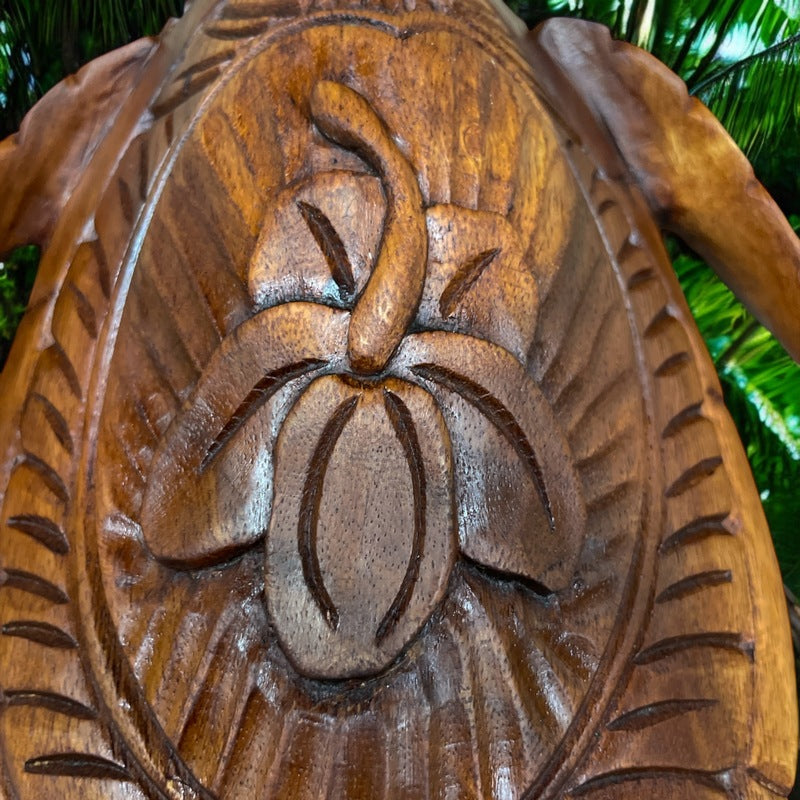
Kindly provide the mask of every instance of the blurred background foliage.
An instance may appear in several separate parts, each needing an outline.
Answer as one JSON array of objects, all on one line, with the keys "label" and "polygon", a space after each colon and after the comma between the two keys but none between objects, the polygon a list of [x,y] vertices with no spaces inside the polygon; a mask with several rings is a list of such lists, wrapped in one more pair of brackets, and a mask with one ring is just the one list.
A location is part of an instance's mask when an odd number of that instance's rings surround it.
[{"label": "blurred background foliage", "polygon": [[[798,231],[800,218],[800,0],[508,0],[512,8],[530,27],[551,16],[571,16],[602,22],[615,36],[648,49],[685,79],[690,91],[709,105],[753,163],[756,172]],[[788,588],[800,593],[800,369],[697,257],[681,243],[671,239],[668,244],[686,296],[716,365],[727,403],[743,439],[764,505]],[[158,32],[168,17],[180,13],[181,0],[5,0],[0,10],[0,138],[15,131],[28,108],[52,85],[90,59],[138,37]],[[0,269],[0,360],[2,364],[33,283],[37,261],[35,249],[23,248],[8,256]]]}]

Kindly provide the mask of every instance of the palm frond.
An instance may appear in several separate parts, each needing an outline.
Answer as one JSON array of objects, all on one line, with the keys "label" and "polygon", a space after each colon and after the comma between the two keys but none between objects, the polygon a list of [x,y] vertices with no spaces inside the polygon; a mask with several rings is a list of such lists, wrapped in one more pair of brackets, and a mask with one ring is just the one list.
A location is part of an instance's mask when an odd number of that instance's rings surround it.
[{"label": "palm frond", "polygon": [[107,51],[120,46],[136,38],[157,33],[163,26],[169,16],[178,16],[183,0],[65,0],[56,3],[51,0],[5,0],[0,11],[0,107],[4,111],[0,120],[0,138],[16,130],[25,111],[47,90],[66,75],[77,70],[81,65]]},{"label": "palm frond", "polygon": [[800,118],[800,32],[757,53],[719,70],[694,88],[694,93],[714,112],[743,151],[754,159],[766,142],[777,140],[787,125],[798,125]]}]

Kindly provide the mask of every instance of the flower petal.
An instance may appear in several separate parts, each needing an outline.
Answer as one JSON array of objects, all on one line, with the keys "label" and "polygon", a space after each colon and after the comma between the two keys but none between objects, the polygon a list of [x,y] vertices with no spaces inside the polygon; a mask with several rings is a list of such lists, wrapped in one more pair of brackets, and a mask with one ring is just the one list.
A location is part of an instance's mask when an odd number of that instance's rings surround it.
[{"label": "flower petal", "polygon": [[174,566],[193,567],[220,561],[251,545],[263,535],[269,522],[272,500],[272,449],[281,420],[312,374],[329,362],[331,353],[345,352],[348,314],[310,303],[291,303],[264,311],[242,324],[222,342],[202,375],[189,402],[168,429],[154,457],[146,490],[141,519],[145,542],[157,558]]},{"label": "flower petal", "polygon": [[417,378],[437,397],[450,431],[454,453],[459,535],[462,552],[471,559],[490,568],[526,578],[551,591],[570,581],[584,532],[586,516],[584,500],[568,446],[547,400],[527,373],[507,351],[484,340],[443,332],[430,332],[408,336],[392,366]]},{"label": "flower petal", "polygon": [[448,431],[431,395],[413,384],[391,379],[375,384],[360,384],[347,377],[325,376],[313,382],[287,416],[277,442],[275,474],[275,501],[266,546],[266,599],[273,623],[286,653],[301,673],[317,678],[342,678],[369,675],[388,666],[427,620],[444,594],[457,551],[452,498],[452,467]]},{"label": "flower petal", "polygon": [[[353,296],[344,296],[336,279],[337,257],[347,261],[354,280],[354,295],[358,295],[364,288],[378,255],[386,205],[379,179],[370,175],[344,171],[328,171],[299,184],[293,184],[279,194],[267,215],[250,265],[249,284],[250,292],[259,308],[297,300],[307,300],[351,306]],[[341,244],[341,251],[337,254],[320,241],[320,228],[330,228]],[[328,222],[317,226],[313,223],[314,217]]]},{"label": "flower petal", "polygon": [[505,348],[523,362],[535,331],[538,296],[535,276],[522,260],[522,250],[519,239],[511,225],[501,215],[485,211],[476,211],[442,203],[429,208],[426,214],[429,243],[426,282],[417,317],[418,327],[440,329],[445,327],[485,338]]}]

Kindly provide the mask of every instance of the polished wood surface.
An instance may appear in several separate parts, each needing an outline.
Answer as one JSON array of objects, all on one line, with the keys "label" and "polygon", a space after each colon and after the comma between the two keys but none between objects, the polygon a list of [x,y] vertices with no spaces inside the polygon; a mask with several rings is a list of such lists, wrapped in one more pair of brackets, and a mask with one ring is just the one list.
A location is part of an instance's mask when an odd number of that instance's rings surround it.
[{"label": "polished wood surface", "polygon": [[[18,136],[0,145],[0,175],[12,188],[0,209],[0,249],[36,240],[45,250],[31,305],[2,376],[0,564],[0,797],[7,798],[393,798],[768,798],[787,795],[794,777],[797,719],[787,610],[763,511],[712,367],[667,260],[658,225],[672,226],[712,254],[720,269],[791,346],[799,247],[744,169],[715,169],[702,150],[708,144],[725,165],[743,162],[707,112],[658,108],[659,87],[674,79],[634,48],[612,45],[596,27],[556,20],[529,36],[481,0],[348,4],[198,0],[161,36],[100,60],[41,101]],[[730,201],[731,219],[720,225],[696,187]],[[29,176],[20,162],[39,153],[41,166]],[[754,265],[767,258],[773,266],[754,279]],[[639,115],[623,99],[636,90]]]}]

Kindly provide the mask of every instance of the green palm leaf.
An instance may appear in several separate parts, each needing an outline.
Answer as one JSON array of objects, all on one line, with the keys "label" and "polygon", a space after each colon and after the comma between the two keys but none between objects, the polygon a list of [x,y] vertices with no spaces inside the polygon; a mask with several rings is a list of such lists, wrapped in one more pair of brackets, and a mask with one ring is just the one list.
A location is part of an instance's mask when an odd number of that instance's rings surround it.
[{"label": "green palm leaf", "polygon": [[800,105],[800,33],[796,33],[788,38],[722,69],[695,86],[694,93],[713,111],[742,149],[753,159],[762,148],[778,138],[787,126],[797,125]]}]

